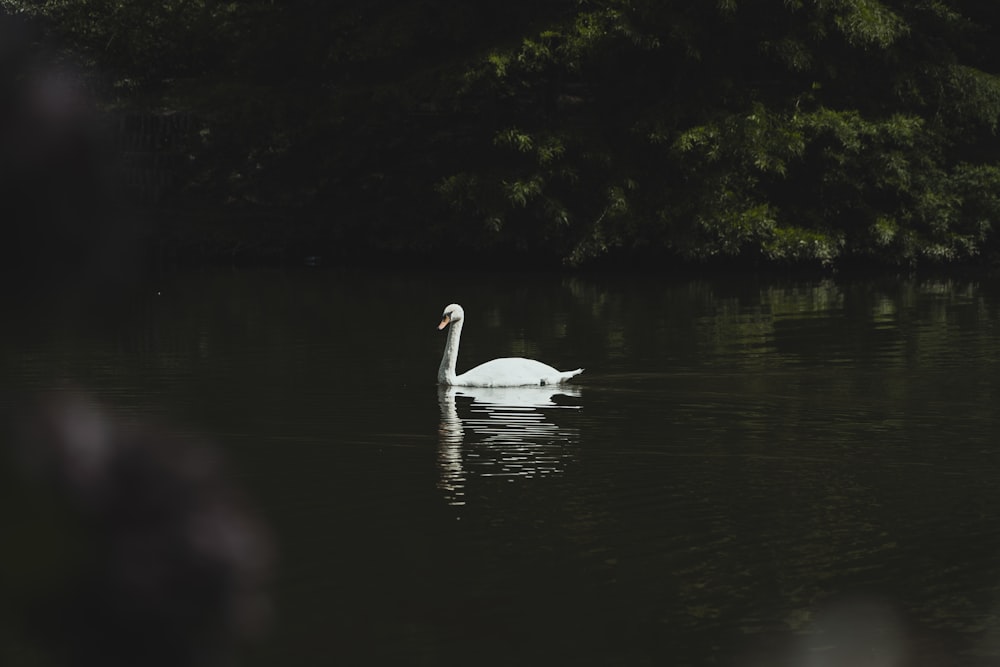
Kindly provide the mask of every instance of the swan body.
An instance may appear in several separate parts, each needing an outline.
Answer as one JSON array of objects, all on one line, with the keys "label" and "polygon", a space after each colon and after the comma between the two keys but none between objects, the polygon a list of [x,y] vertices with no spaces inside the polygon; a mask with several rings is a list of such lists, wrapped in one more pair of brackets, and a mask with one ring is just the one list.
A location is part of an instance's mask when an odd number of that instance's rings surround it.
[{"label": "swan body", "polygon": [[464,311],[459,304],[451,304],[445,308],[438,330],[449,327],[448,336],[438,375],[439,384],[451,386],[484,387],[506,387],[551,385],[561,383],[583,372],[582,368],[570,371],[561,371],[538,361],[517,357],[495,359],[479,365],[460,375],[455,374],[460,339],[464,318]]}]

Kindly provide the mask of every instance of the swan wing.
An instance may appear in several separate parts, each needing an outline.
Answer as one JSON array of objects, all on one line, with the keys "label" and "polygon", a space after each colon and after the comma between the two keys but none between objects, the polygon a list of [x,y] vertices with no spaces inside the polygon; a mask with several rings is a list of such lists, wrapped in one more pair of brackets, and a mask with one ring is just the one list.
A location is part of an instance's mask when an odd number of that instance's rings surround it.
[{"label": "swan wing", "polygon": [[538,361],[524,358],[499,358],[482,364],[456,377],[454,384],[458,386],[485,387],[507,387],[558,384],[582,372],[583,369],[563,372]]}]

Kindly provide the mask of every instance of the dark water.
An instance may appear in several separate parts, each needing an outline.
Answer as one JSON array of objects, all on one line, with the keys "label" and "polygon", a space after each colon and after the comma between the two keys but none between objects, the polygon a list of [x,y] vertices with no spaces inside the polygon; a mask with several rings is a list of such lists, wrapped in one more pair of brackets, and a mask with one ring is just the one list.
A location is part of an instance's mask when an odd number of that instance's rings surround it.
[{"label": "dark water", "polygon": [[[246,665],[802,665],[993,664],[1000,659],[1000,285],[994,279],[762,282],[749,278],[692,281],[535,275],[385,275],[315,271],[187,273],[167,277],[115,316],[95,317],[75,303],[19,305],[6,324],[0,370],[13,394],[69,378],[123,413],[161,420],[206,436],[226,452],[239,482],[274,530],[281,554],[274,586],[276,611],[271,636],[242,654]],[[461,302],[467,314],[458,371],[498,356],[526,356],[585,373],[564,390],[439,390],[434,380],[445,338],[435,327],[445,304]]]}]

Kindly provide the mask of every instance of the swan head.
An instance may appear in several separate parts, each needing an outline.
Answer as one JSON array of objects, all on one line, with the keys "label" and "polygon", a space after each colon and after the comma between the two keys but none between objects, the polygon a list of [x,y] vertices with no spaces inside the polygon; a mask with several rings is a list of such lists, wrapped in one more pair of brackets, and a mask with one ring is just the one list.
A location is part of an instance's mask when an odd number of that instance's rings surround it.
[{"label": "swan head", "polygon": [[442,330],[452,323],[461,321],[464,317],[464,310],[459,304],[450,304],[444,309],[441,320],[438,326],[438,330]]}]

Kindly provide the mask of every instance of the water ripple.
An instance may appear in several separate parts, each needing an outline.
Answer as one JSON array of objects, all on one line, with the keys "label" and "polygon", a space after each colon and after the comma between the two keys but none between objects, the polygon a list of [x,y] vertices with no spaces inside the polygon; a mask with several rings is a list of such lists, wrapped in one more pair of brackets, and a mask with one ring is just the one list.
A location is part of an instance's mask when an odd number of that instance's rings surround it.
[{"label": "water ripple", "polygon": [[439,486],[453,506],[467,503],[466,488],[470,477],[530,478],[564,472],[573,455],[573,448],[579,437],[578,427],[559,426],[553,416],[560,411],[579,409],[579,405],[568,402],[581,396],[578,388],[566,386],[560,388],[542,387],[487,388],[453,387],[440,389],[438,395],[440,414],[438,466],[440,470]]}]

